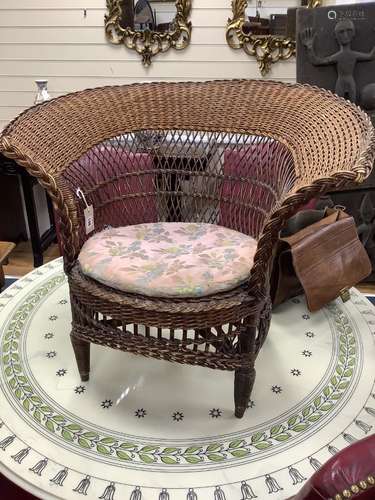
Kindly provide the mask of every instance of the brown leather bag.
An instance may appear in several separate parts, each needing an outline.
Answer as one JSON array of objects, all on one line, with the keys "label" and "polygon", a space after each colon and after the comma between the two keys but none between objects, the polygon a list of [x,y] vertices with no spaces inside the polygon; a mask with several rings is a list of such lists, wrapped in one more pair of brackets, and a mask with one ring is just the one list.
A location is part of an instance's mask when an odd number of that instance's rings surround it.
[{"label": "brown leather bag", "polygon": [[365,278],[371,273],[372,267],[368,255],[359,239],[353,218],[340,209],[327,209],[322,211],[316,210],[308,210],[298,213],[288,221],[286,228],[281,232],[275,255],[273,270],[271,276],[271,296],[274,307],[295,295],[305,292],[307,305],[310,311],[316,311],[340,295],[344,301],[349,299],[349,288],[353,286]]}]

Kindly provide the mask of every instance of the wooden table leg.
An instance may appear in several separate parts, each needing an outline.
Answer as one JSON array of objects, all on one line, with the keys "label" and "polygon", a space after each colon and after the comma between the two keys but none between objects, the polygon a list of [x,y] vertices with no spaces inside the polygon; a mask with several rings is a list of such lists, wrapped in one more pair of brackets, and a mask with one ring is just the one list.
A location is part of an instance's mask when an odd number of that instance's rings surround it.
[{"label": "wooden table leg", "polygon": [[7,259],[11,251],[15,248],[15,244],[11,242],[1,242],[0,240],[0,290],[1,290],[5,283],[5,278],[4,274],[3,265]]}]

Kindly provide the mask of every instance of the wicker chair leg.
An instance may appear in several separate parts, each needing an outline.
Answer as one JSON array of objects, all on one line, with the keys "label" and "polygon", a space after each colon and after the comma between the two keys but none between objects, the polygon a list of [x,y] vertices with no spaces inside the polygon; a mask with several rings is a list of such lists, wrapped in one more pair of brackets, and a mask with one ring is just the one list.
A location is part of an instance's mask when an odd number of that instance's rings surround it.
[{"label": "wicker chair leg", "polygon": [[235,371],[234,386],[235,413],[236,418],[242,418],[246,409],[248,405],[253,387],[255,381],[256,373],[255,368],[250,369],[240,369]]},{"label": "wicker chair leg", "polygon": [[71,341],[75,355],[78,368],[82,382],[89,381],[90,365],[90,342],[84,341],[75,337],[74,334],[71,334]]},{"label": "wicker chair leg", "polygon": [[271,319],[272,310],[272,306],[270,297],[268,297],[265,302],[263,309],[260,315],[258,329],[258,333],[255,345],[255,355],[257,356],[263,345],[267,337],[269,331]]},{"label": "wicker chair leg", "polygon": [[249,355],[248,362],[235,371],[234,387],[235,417],[242,418],[248,405],[255,380],[256,374],[254,366],[256,357],[254,353],[256,345],[257,333],[258,328],[255,326],[249,326],[254,324],[253,319],[255,318],[248,318],[249,324],[244,326],[239,338],[239,346],[241,353]]}]

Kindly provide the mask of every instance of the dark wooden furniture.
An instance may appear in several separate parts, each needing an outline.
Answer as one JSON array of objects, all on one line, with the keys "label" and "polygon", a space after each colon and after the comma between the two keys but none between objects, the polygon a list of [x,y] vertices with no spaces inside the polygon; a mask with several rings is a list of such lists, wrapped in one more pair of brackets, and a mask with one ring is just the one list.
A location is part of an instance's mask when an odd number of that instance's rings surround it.
[{"label": "dark wooden furniture", "polygon": [[0,241],[0,292],[3,287],[5,283],[5,278],[3,268],[3,264],[5,264],[10,253],[14,248],[16,244],[9,242]]},{"label": "dark wooden furniture", "polygon": [[[40,234],[38,223],[38,217],[34,189],[37,180],[27,172],[27,170],[18,165],[15,161],[0,154],[0,239],[4,239],[12,241],[16,243],[27,239],[26,223],[22,206],[22,197],[24,201],[33,254],[34,263],[34,267],[40,267],[43,263],[43,253],[56,238],[55,224],[52,204],[49,196],[47,194],[47,204],[50,224],[50,228],[42,234]],[[17,176],[21,179],[22,191],[19,188]],[[9,186],[12,190],[9,199]]]},{"label": "dark wooden furniture", "polygon": [[0,166],[0,240],[5,241],[11,241],[16,242],[28,240],[27,231],[27,222],[24,214],[22,185],[17,175],[4,175]]},{"label": "dark wooden furniture", "polygon": [[[90,369],[90,343],[95,343],[141,355],[176,362],[235,372],[234,381],[235,416],[241,418],[246,410],[255,379],[255,361],[269,331],[270,315],[269,278],[274,248],[283,225],[303,205],[327,191],[361,182],[370,174],[375,154],[375,132],[367,116],[355,106],[324,91],[312,87],[257,80],[139,84],[92,89],[63,96],[26,111],[5,128],[0,138],[0,152],[20,162],[48,191],[57,209],[65,270],[69,282],[72,312],[72,342],[82,380],[88,380]],[[222,225],[250,236],[258,242],[253,264],[249,263],[249,277],[244,283],[226,291],[205,296],[191,295],[172,297],[146,296],[111,288],[84,275],[77,260],[83,244],[90,236],[85,232],[84,203],[77,195],[77,188],[81,189],[95,213],[95,230],[137,224],[141,213],[154,223],[166,221],[171,212],[164,199],[183,200],[190,209],[184,213],[184,222],[202,222]],[[162,140],[188,144],[185,156],[205,143],[215,146],[212,160],[204,172],[197,168],[197,160],[188,165],[189,188],[175,191],[168,181],[172,173],[182,183],[188,171],[167,163],[155,169],[151,162],[132,161],[140,155],[134,136],[140,131],[166,131]],[[165,173],[163,189],[152,179]],[[329,140],[322,144],[320,131],[324,129]],[[230,266],[230,259],[223,265]]]}]

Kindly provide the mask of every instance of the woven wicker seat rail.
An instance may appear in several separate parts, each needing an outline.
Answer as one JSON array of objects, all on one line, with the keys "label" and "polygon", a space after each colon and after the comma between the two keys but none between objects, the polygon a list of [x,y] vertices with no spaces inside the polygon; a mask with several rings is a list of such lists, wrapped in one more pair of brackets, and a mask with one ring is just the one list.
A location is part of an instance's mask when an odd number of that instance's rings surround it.
[{"label": "woven wicker seat rail", "polygon": [[[66,95],[26,110],[6,127],[0,137],[0,152],[18,162],[46,188],[54,202],[65,269],[69,282],[73,318],[71,338],[81,378],[87,381],[90,370],[90,344],[95,343],[138,354],[176,362],[235,371],[235,415],[240,418],[244,414],[255,379],[255,359],[267,336],[271,316],[269,290],[273,252],[280,230],[290,216],[311,199],[332,189],[362,182],[370,173],[375,155],[375,133],[368,116],[354,105],[322,89],[267,81],[223,80],[205,82],[153,83],[97,88]],[[222,287],[205,296],[199,295],[200,286],[182,284],[176,296],[159,296],[151,290],[145,295],[97,281],[83,270],[78,261],[83,245],[109,227],[117,229],[146,223],[162,232],[167,222],[188,223],[201,239],[206,224],[237,231],[252,244],[256,254],[249,261],[248,277],[234,286]],[[237,250],[232,248],[217,258],[206,254],[207,280],[220,279],[220,269],[229,270]],[[93,206],[95,230],[86,234],[84,212],[86,203]],[[127,253],[117,246],[110,249],[108,259],[115,258],[126,261]],[[151,264],[147,269],[146,284],[157,278]],[[143,250],[136,259],[148,259]],[[176,269],[182,263],[177,257]]]}]

